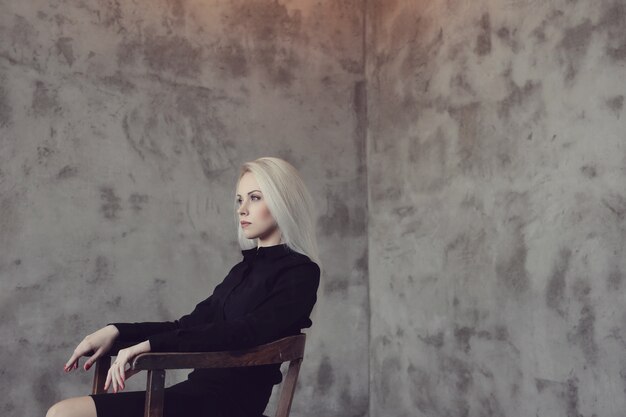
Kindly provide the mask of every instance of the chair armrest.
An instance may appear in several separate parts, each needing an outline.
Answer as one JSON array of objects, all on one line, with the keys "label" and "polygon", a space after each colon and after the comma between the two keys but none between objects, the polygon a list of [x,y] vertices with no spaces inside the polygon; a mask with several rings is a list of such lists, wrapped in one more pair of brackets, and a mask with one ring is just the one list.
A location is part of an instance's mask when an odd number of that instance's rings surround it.
[{"label": "chair armrest", "polygon": [[242,367],[280,363],[303,357],[306,334],[301,333],[293,336],[288,336],[269,343],[246,349],[211,352],[189,352],[185,353],[173,352],[141,353],[132,360],[130,369],[137,370],[170,369],[213,368],[219,368]]}]

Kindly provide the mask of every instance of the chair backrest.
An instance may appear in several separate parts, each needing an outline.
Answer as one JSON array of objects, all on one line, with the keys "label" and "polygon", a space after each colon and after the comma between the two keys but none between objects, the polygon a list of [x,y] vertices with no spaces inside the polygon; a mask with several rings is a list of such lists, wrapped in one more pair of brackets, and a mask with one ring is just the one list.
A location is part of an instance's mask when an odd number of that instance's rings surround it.
[{"label": "chair backrest", "polygon": [[[306,334],[300,334],[286,337],[266,344],[246,349],[216,352],[204,352],[184,353],[176,352],[154,353],[144,353],[136,356],[131,364],[131,369],[147,370],[147,382],[146,411],[144,415],[150,417],[162,417],[162,391],[164,386],[165,374],[165,369],[216,368],[241,367],[289,362],[288,371],[282,382],[278,405],[275,417],[288,417],[290,412],[300,368],[303,358],[306,339]],[[111,361],[111,356],[116,354],[120,348],[127,347],[129,343],[122,343],[116,342],[109,353],[98,358],[95,365],[92,393],[101,393],[105,392],[103,387]]]}]

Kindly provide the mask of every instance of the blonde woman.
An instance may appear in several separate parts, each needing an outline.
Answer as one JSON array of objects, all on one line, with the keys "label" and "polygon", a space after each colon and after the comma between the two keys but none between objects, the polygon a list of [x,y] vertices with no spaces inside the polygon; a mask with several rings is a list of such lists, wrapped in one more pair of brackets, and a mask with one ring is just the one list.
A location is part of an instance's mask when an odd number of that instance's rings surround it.
[{"label": "blonde woman", "polygon": [[[108,351],[115,340],[137,342],[133,346],[119,351],[107,375],[105,389],[112,388],[112,392],[69,398],[55,404],[48,410],[47,417],[140,417],[144,415],[145,391],[124,391],[126,379],[134,375],[124,367],[137,355],[146,352],[194,352],[227,350],[251,347],[296,334],[313,324],[309,317],[315,304],[322,270],[315,235],[314,206],[311,196],[295,168],[283,159],[264,157],[242,164],[237,182],[234,210],[242,258],[229,272],[223,281],[215,287],[212,295],[197,304],[192,312],[174,321],[160,322],[111,323],[84,338],[64,366],[66,373],[78,368],[80,357],[91,351],[95,352],[83,365],[87,371],[98,358]],[[279,364],[243,368],[193,369],[186,380],[165,388],[164,417],[259,417],[264,412],[274,385],[283,381]]]}]

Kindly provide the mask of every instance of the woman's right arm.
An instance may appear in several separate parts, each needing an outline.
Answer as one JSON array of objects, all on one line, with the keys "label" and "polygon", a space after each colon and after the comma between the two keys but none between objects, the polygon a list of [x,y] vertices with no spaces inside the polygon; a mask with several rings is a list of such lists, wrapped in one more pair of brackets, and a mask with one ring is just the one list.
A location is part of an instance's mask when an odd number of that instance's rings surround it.
[{"label": "woman's right arm", "polygon": [[151,335],[182,328],[186,328],[211,321],[213,314],[211,310],[213,299],[213,294],[206,299],[197,304],[192,312],[183,316],[179,320],[160,322],[109,323],[107,325],[93,333],[86,336],[75,349],[71,357],[66,363],[64,367],[65,371],[68,372],[78,368],[80,357],[88,355],[86,354],[92,351],[95,353],[84,363],[84,369],[88,370],[98,358],[109,350],[115,340],[126,342],[141,342],[148,339]]},{"label": "woman's right arm", "polygon": [[146,340],[152,335],[211,322],[214,316],[213,305],[214,295],[211,296],[197,304],[192,312],[183,316],[177,320],[172,321],[152,322],[108,323],[107,326],[113,326],[118,330],[117,340],[125,342],[140,342]]}]

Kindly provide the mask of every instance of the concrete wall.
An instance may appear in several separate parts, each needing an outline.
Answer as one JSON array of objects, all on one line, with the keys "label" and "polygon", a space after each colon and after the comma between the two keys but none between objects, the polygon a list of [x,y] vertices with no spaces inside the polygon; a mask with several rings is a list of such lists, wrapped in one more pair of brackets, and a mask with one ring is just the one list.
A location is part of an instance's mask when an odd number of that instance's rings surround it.
[{"label": "concrete wall", "polygon": [[[286,158],[300,170],[319,206],[319,237],[326,268],[309,338],[292,415],[366,415],[368,404],[368,350],[367,248],[364,131],[363,9],[361,0],[336,2],[243,0],[223,1],[66,1],[24,2],[0,0],[0,363],[1,415],[8,417],[44,415],[49,406],[64,398],[89,394],[93,371],[65,375],[62,368],[81,338],[110,321],[171,320],[187,313],[217,285],[240,258],[232,212],[238,164],[267,154]],[[127,390],[145,389],[145,373],[130,378]],[[168,384],[185,379],[188,371],[168,374]],[[274,401],[265,414],[273,414]]]},{"label": "concrete wall", "polygon": [[[326,267],[292,416],[622,416],[626,405],[625,184],[626,5],[616,2],[447,1],[361,0],[334,2],[252,0],[155,2],[0,2],[0,360],[3,416],[42,415],[55,400],[89,393],[91,372],[64,375],[62,366],[81,337],[111,320],[169,320],[184,314],[217,284],[240,257],[232,225],[231,201],[238,164],[263,155],[284,156],[300,169],[319,205],[319,236]],[[144,376],[131,378],[127,389],[144,389]],[[168,384],[186,378],[186,371],[168,374]],[[265,414],[274,413],[275,396]]]},{"label": "concrete wall", "polygon": [[371,318],[371,414],[379,416],[623,416],[626,409],[626,255],[626,117],[623,106],[626,89],[626,3],[617,1],[428,1],[368,0],[367,72],[369,107],[368,163]]}]

